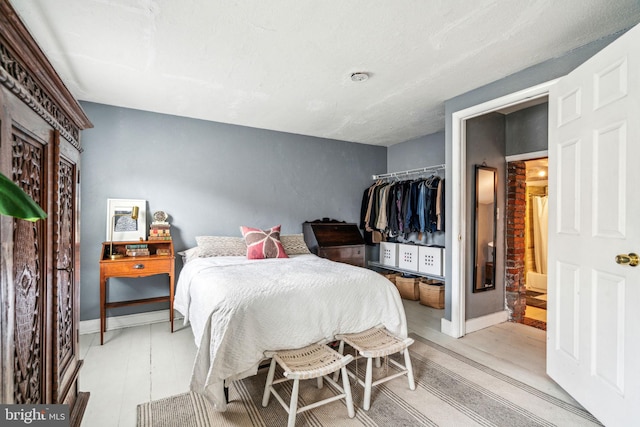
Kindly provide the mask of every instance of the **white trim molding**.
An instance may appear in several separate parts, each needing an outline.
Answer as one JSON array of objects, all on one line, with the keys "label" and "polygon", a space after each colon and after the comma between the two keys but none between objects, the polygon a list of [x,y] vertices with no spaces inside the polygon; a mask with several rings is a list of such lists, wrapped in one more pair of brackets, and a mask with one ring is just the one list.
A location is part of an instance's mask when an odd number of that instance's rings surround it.
[{"label": "white trim molding", "polygon": [[476,318],[470,319],[465,322],[465,328],[467,333],[471,333],[497,324],[503,323],[507,321],[509,317],[509,312],[506,310],[498,312]]},{"label": "white trim molding", "polygon": [[[107,331],[149,324],[165,322],[169,322],[169,309],[161,310],[127,315],[107,317],[106,320]],[[82,321],[80,321],[79,327],[79,331],[81,335],[85,334],[98,333],[100,332],[100,318]],[[174,311],[174,326],[183,319],[183,316]]]},{"label": "white trim molding", "polygon": [[467,237],[465,233],[466,227],[466,170],[466,120],[495,111],[543,97],[548,96],[549,88],[555,84],[556,79],[457,111],[452,113],[451,135],[452,151],[451,169],[452,173],[452,223],[449,231],[452,235],[451,261],[452,267],[451,277],[448,282],[452,284],[451,295],[451,321],[441,321],[441,332],[453,337],[458,338],[471,331],[468,327],[476,327],[475,319],[466,322],[465,304],[467,284],[465,272]]},{"label": "white trim molding", "polygon": [[452,322],[442,317],[441,322],[441,332],[446,335],[456,338],[460,338],[457,335],[457,331],[455,334],[452,326]]},{"label": "white trim molding", "polygon": [[507,156],[506,159],[507,162],[518,161],[522,161],[543,158],[548,157],[548,150],[544,150],[540,151]]}]

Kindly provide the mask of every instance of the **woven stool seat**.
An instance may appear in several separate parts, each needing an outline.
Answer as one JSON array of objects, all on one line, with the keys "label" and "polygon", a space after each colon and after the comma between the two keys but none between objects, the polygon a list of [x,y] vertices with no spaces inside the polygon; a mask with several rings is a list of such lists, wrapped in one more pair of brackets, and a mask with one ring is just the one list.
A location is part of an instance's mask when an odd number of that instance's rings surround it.
[{"label": "woven stool seat", "polygon": [[[368,410],[370,407],[372,387],[391,380],[402,375],[407,375],[410,390],[415,390],[415,385],[410,357],[408,347],[415,342],[412,338],[401,339],[393,335],[383,327],[378,327],[357,333],[336,335],[335,339],[340,341],[338,353],[343,354],[345,343],[351,346],[358,354],[355,359],[362,358],[367,358],[367,364],[364,381],[359,378],[354,374],[350,372],[349,373],[360,385],[364,387],[364,394],[363,409]],[[373,381],[373,359],[375,358],[378,366],[379,364],[379,358],[400,352],[404,352],[404,365],[401,364],[390,358],[388,362],[399,368],[399,372],[394,373]],[[337,380],[337,372],[333,379]]]},{"label": "woven stool seat", "polygon": [[284,371],[284,376],[290,379],[310,379],[336,372],[344,365],[344,356],[324,345],[314,344],[303,348],[291,350],[283,350],[275,352],[273,356]]},{"label": "woven stool seat", "polygon": [[382,357],[402,351],[414,342],[410,337],[404,340],[400,340],[391,334],[384,328],[373,328],[368,330],[358,333],[340,335],[336,336],[336,339],[345,341],[356,350],[364,357]]},{"label": "woven stool seat", "polygon": [[[341,399],[345,399],[349,417],[353,418],[355,414],[351,392],[346,367],[354,358],[350,355],[343,355],[323,344],[317,343],[300,349],[284,350],[269,352],[265,352],[265,357],[272,357],[263,395],[262,406],[266,407],[269,402],[270,395],[273,394],[289,415],[288,420],[288,427],[294,427],[296,415],[301,412]],[[340,393],[326,399],[298,408],[299,380],[317,378],[318,388],[322,388],[323,378],[331,383]],[[291,399],[288,405],[275,389],[274,385],[290,380],[294,381],[291,393]],[[274,380],[276,363],[282,368],[284,378]],[[339,385],[330,375],[342,371],[343,385]]]}]

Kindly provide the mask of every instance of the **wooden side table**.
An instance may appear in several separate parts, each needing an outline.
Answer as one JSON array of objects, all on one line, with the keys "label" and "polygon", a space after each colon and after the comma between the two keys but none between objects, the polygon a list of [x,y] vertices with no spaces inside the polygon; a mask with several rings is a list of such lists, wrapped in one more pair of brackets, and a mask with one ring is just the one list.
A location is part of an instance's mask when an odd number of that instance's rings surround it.
[{"label": "wooden side table", "polygon": [[[170,305],[170,313],[171,333],[174,329],[174,314],[173,310],[174,298],[175,259],[173,243],[169,241],[145,241],[113,242],[114,253],[126,254],[127,245],[135,245],[146,244],[149,250],[149,256],[126,256],[116,259],[111,259],[109,251],[111,242],[103,242],[102,246],[100,264],[100,341],[103,345],[103,336],[106,329],[106,310],[113,308],[169,301]],[[169,274],[169,296],[112,302],[107,302],[107,280],[112,277],[133,278],[144,277],[161,274]],[[163,252],[167,255],[158,254]]]}]

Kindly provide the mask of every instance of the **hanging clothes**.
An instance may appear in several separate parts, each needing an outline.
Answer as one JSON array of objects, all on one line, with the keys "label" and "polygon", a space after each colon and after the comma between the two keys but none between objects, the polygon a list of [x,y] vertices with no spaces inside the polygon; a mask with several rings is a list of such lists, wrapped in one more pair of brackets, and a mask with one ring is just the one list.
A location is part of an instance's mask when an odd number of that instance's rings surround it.
[{"label": "hanging clothes", "polygon": [[[361,216],[361,228],[367,231],[373,231],[373,226],[371,225],[375,223],[377,193],[380,186],[384,185],[384,181],[377,181],[366,190],[363,196]],[[365,201],[365,196],[366,198],[366,204]]]},{"label": "hanging clothes", "polygon": [[444,179],[434,175],[424,178],[392,182],[377,181],[364,191],[361,206],[360,228],[368,232],[378,231],[389,237],[395,237],[415,232],[421,233],[426,232],[431,233],[444,230]]},{"label": "hanging clothes", "polygon": [[374,183],[364,191],[361,204],[360,227],[363,231],[364,238],[366,244],[371,245],[378,243],[381,241],[380,233],[373,228],[372,224],[374,224],[376,220],[375,202],[377,198],[377,192],[384,182],[379,180]]},{"label": "hanging clothes", "polygon": [[436,197],[436,227],[437,231],[444,231],[445,218],[444,215],[444,198],[445,192],[444,183],[444,179],[441,179],[438,184],[437,192]]},{"label": "hanging clothes", "polygon": [[398,195],[399,183],[391,183],[387,204],[388,230],[389,234],[397,235],[398,231]]},{"label": "hanging clothes", "polygon": [[378,213],[376,219],[375,228],[379,230],[385,230],[387,226],[388,220],[388,214],[387,216],[388,209],[388,205],[387,201],[389,193],[390,185],[386,185],[380,188],[380,195],[379,200]]},{"label": "hanging clothes", "polygon": [[438,176],[432,176],[425,181],[426,192],[428,193],[425,198],[426,202],[425,211],[426,221],[425,219],[426,225],[423,231],[430,232],[438,231],[437,225],[438,219],[436,208],[438,196],[438,187],[441,180]]}]

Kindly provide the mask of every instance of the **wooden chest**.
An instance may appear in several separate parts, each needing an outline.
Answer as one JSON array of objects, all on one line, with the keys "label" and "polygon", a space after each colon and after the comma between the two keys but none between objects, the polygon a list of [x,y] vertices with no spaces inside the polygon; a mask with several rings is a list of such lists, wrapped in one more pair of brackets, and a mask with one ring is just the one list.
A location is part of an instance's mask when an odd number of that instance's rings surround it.
[{"label": "wooden chest", "polygon": [[334,261],[341,262],[362,267],[365,267],[365,242],[356,224],[335,221],[327,222],[315,221],[303,223],[303,232],[305,241],[311,252],[317,255]]}]

